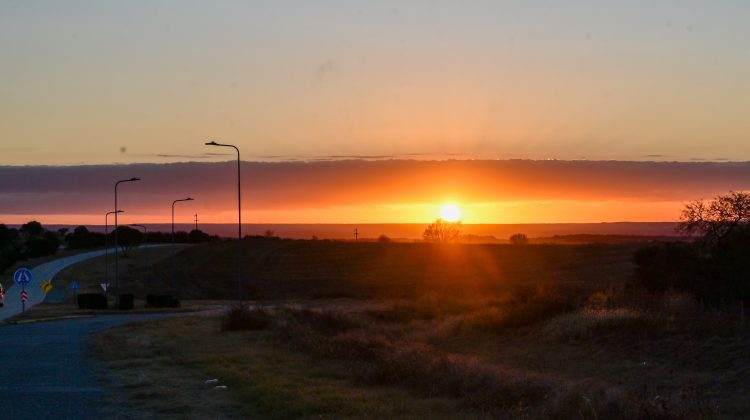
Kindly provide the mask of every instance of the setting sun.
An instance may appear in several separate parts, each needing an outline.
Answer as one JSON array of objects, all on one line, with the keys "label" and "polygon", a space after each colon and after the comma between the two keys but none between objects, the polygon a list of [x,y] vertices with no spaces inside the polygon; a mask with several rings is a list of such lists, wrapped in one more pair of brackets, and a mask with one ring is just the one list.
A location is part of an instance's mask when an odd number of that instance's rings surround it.
[{"label": "setting sun", "polygon": [[444,220],[450,222],[454,222],[459,220],[461,215],[460,209],[453,203],[443,205],[440,211],[440,217]]}]

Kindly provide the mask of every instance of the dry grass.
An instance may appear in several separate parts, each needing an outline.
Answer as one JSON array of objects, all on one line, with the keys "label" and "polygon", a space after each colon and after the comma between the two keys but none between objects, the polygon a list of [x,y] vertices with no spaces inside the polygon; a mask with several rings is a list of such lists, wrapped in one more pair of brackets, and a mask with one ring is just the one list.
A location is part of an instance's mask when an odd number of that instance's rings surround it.
[{"label": "dry grass", "polygon": [[[319,241],[256,241],[248,266],[256,296],[301,298],[296,305],[237,312],[224,319],[162,320],[152,329],[130,330],[119,339],[143,337],[154,357],[174,353],[175,358],[160,358],[159,374],[219,377],[231,387],[227,395],[243,417],[396,417],[593,419],[616,418],[682,419],[741,418],[750,410],[746,381],[750,371],[750,337],[740,324],[719,313],[696,312],[696,304],[680,296],[658,298],[623,293],[622,283],[630,272],[629,247],[591,247],[413,246],[409,244],[348,244]],[[197,285],[212,275],[226,275],[226,264],[199,266],[216,253],[196,247],[182,253]],[[336,304],[335,309],[319,299],[321,295],[392,298],[388,301]],[[217,291],[233,289],[232,276],[227,284],[213,283]],[[148,392],[149,385],[140,383],[136,392]],[[233,326],[221,333],[222,320]],[[181,322],[192,325],[192,330],[180,327]]]},{"label": "dry grass", "polygon": [[199,348],[201,335],[209,333],[210,327],[200,322],[202,318],[183,318],[178,322],[148,323],[144,322],[127,325],[98,336],[94,341],[94,352],[102,357],[111,375],[108,379],[128,395],[128,405],[137,418],[183,418],[192,419],[213,418],[238,419],[244,417],[241,409],[227,394],[204,383],[208,375],[202,373],[194,353],[185,350]]},{"label": "dry grass", "polygon": [[271,316],[269,312],[263,309],[249,310],[247,306],[237,305],[233,305],[227,312],[222,319],[222,331],[229,331],[252,330],[262,330],[270,326],[271,320]]},{"label": "dry grass", "polygon": [[543,326],[540,334],[554,340],[574,340],[590,338],[610,334],[615,334],[620,338],[629,331],[641,332],[648,327],[648,321],[643,314],[635,310],[628,308],[600,309],[591,308],[585,308],[578,311],[561,315],[552,319]]},{"label": "dry grass", "polygon": [[[427,318],[381,316],[390,309],[337,310],[289,308],[246,310],[254,330],[221,332],[222,319],[203,317],[172,319],[111,332],[96,341],[111,344],[102,351],[137,405],[159,413],[159,405],[176,398],[180,411],[164,415],[191,417],[195,412],[184,401],[145,381],[127,379],[131,377],[195,377],[189,390],[166,381],[181,393],[212,392],[201,385],[203,380],[218,377],[229,386],[228,402],[242,416],[283,418],[325,416],[335,417],[554,418],[646,418],[683,419],[741,418],[750,406],[743,379],[750,371],[745,355],[750,343],[747,334],[705,340],[674,328],[675,319],[656,317],[635,308],[582,308],[511,330],[455,329],[456,325],[489,307],[502,308],[501,302],[485,302],[479,307],[466,307],[464,303],[443,306],[452,310]],[[390,307],[399,313],[406,303],[401,302]],[[262,319],[262,329],[255,329],[256,319]],[[515,302],[503,309],[512,314]]]},{"label": "dry grass", "polygon": [[[149,323],[140,323],[112,330],[95,338],[95,349],[104,359],[115,385],[129,396],[129,403],[139,417],[167,419],[174,418],[320,418],[471,418],[478,417],[463,409],[455,400],[413,396],[389,387],[364,387],[353,384],[344,366],[280,348],[267,332],[246,332],[220,333],[220,318],[195,316]],[[219,379],[218,384],[228,386],[223,390],[214,389],[215,384],[204,384],[208,379]]]},{"label": "dry grass", "polygon": [[[749,405],[742,390],[735,389],[733,383],[741,378],[732,368],[713,366],[708,370],[719,377],[707,376],[703,366],[693,364],[696,360],[671,353],[679,343],[688,344],[682,335],[669,335],[655,340],[638,343],[639,330],[645,321],[645,315],[623,310],[602,310],[586,309],[553,318],[520,335],[485,336],[472,332],[457,335],[454,329],[442,328],[444,321],[457,318],[452,315],[432,320],[396,325],[392,323],[362,324],[359,314],[309,314],[303,317],[286,314],[279,330],[279,342],[299,351],[342,362],[350,366],[353,377],[361,384],[398,386],[420,395],[441,395],[459,400],[465,407],[484,415],[507,417],[552,418],[740,418]],[[701,349],[714,360],[750,368],[736,358],[738,349],[749,344],[747,337],[735,337],[732,346],[705,345]],[[354,317],[349,324],[338,321],[328,324],[322,320],[338,319],[343,316]],[[555,325],[564,326],[563,337],[550,333]],[[625,340],[636,340],[634,348],[622,348]],[[609,337],[600,343],[601,336]]]}]

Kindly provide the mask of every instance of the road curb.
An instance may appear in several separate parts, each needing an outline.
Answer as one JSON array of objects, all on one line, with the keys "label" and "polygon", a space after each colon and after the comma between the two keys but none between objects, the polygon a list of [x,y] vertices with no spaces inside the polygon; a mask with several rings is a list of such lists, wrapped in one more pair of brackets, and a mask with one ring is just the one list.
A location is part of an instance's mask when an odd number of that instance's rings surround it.
[{"label": "road curb", "polygon": [[22,320],[6,320],[2,323],[9,324],[25,324],[41,322],[48,322],[52,321],[72,319],[83,318],[89,318],[95,315],[71,315],[67,316],[51,317],[34,319]]}]

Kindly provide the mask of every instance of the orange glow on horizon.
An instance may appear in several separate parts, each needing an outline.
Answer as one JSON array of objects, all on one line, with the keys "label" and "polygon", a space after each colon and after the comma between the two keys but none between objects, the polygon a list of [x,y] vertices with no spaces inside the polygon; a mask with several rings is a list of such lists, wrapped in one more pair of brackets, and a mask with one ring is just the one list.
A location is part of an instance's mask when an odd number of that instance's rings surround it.
[{"label": "orange glow on horizon", "polygon": [[[546,201],[530,201],[463,203],[461,209],[445,206],[440,208],[439,216],[448,221],[460,220],[465,224],[567,223],[618,222],[624,221],[641,222],[676,221],[685,202],[667,201],[661,202],[611,201],[573,201],[550,200]],[[351,223],[430,223],[436,219],[435,205],[431,203],[395,204],[363,206],[336,206],[305,208],[276,208],[243,210],[242,221],[249,224],[280,223],[284,224]],[[104,215],[80,214],[39,214],[17,215],[3,215],[2,224],[22,224],[34,219],[44,224],[104,225]],[[169,214],[145,214],[123,213],[118,218],[119,224],[170,224]],[[200,223],[212,223],[231,224],[237,222],[237,213],[230,211],[211,212],[198,210]],[[175,223],[182,224],[192,223],[195,211],[189,210],[176,215]],[[111,216],[109,222],[114,223]],[[454,217],[457,210],[459,215]]]},{"label": "orange glow on horizon", "polygon": [[[686,201],[714,196],[730,188],[743,189],[750,164],[657,164],[642,162],[471,161],[381,161],[347,160],[299,163],[268,163],[246,162],[243,168],[243,222],[250,224],[431,223],[438,217],[470,224],[641,222],[676,221]],[[175,223],[190,223],[197,212],[200,223],[234,224],[237,219],[236,182],[231,164],[165,164],[134,165],[127,168],[128,175],[141,175],[144,181],[122,189],[119,195],[120,223],[170,223],[170,205],[174,197],[192,196],[195,200],[175,208]],[[46,224],[103,225],[104,213],[112,208],[110,180],[120,177],[121,167],[5,168],[5,192],[0,191],[4,207],[0,223],[19,224],[35,219]]]}]

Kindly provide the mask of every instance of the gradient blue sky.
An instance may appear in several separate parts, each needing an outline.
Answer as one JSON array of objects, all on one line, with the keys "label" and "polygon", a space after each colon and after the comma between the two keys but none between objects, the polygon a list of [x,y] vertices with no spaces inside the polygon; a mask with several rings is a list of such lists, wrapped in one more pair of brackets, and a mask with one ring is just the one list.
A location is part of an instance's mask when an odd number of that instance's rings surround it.
[{"label": "gradient blue sky", "polygon": [[239,145],[246,160],[278,160],[341,156],[659,160],[750,160],[750,120],[745,114],[750,105],[750,3],[739,1],[330,1],[206,2],[184,1],[7,1],[0,2],[0,165],[60,165],[230,159],[231,155],[212,155],[203,144],[207,138]]}]

